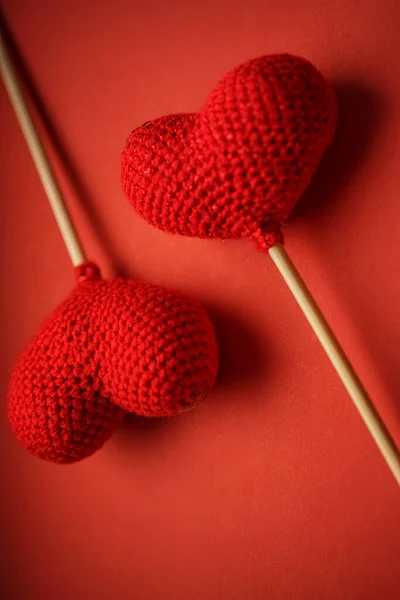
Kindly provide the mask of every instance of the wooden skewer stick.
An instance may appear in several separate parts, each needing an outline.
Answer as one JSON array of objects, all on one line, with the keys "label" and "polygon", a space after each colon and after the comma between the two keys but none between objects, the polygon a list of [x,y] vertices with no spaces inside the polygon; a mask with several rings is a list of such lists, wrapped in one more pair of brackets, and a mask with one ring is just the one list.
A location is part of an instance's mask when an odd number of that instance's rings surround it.
[{"label": "wooden skewer stick", "polygon": [[85,254],[77,233],[72,221],[62,194],[56,179],[50,162],[24,98],[8,48],[3,34],[0,30],[0,59],[1,71],[7,91],[28,146],[46,194],[72,262],[73,266],[77,266],[86,261]]},{"label": "wooden skewer stick", "polygon": [[400,454],[391,436],[367,393],[334,334],[307,287],[283,246],[278,244],[269,250],[269,254],[274,262],[320,342],[354,403],[398,484],[400,485]]}]

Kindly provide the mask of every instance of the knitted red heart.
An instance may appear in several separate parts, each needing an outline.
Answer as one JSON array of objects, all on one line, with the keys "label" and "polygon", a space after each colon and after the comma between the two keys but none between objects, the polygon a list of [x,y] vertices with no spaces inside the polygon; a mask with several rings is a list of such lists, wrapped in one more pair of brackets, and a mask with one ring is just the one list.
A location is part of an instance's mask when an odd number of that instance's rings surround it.
[{"label": "knitted red heart", "polygon": [[122,185],[129,199],[142,217],[163,230],[190,236],[228,238],[247,238],[256,240],[261,248],[267,249],[281,240],[281,227],[309,183],[316,168],[334,133],[337,109],[333,91],[320,73],[306,60],[285,54],[255,58],[229,72],[212,92],[200,113],[170,115],[147,123],[131,132],[122,155]]},{"label": "knitted red heart", "polygon": [[22,444],[36,455],[57,462],[73,462],[91,454],[105,443],[127,411],[146,416],[171,416],[191,407],[203,399],[214,383],[217,369],[217,347],[212,325],[202,306],[178,293],[152,285],[122,280],[101,281],[97,267],[85,265],[85,276],[73,293],[53,314],[22,355],[13,372],[8,395],[8,414],[15,433]]}]

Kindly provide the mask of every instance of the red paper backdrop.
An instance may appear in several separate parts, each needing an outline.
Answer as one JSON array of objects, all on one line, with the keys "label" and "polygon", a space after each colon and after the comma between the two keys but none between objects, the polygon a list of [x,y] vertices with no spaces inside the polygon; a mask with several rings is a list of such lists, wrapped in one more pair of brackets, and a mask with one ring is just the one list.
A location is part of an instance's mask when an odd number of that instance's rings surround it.
[{"label": "red paper backdrop", "polygon": [[3,9],[69,160],[72,173],[67,195],[90,255],[104,265],[105,270],[180,288],[201,299],[214,317],[220,340],[222,363],[218,385],[204,405],[176,420],[149,422],[131,421],[95,456],[79,464],[62,468],[28,456],[11,435],[4,411],[7,382],[15,358],[40,323],[71,290],[73,281],[69,260],[3,88],[0,95],[2,200],[0,206],[1,248],[1,421],[4,597],[31,600],[110,599],[271,600],[393,600],[399,598],[400,492],[330,365],[270,260],[245,242],[201,241],[174,237],[152,229],[132,212],[119,189],[119,154],[128,132],[143,122],[166,112],[197,110],[214,82],[235,64],[259,54],[286,51],[309,57],[335,84],[341,109],[337,139],[286,231],[287,247],[344,345],[391,430],[400,444],[400,274],[399,160],[400,98],[397,25],[400,17],[398,1],[242,0],[174,1],[3,0]]}]

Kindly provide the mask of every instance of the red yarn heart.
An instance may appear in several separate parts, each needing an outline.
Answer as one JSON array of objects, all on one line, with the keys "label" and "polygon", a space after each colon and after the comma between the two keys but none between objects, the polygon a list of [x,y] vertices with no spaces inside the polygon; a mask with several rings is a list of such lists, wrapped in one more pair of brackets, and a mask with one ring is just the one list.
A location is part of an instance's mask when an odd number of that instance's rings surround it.
[{"label": "red yarn heart", "polygon": [[333,91],[320,73],[306,60],[285,54],[255,58],[229,72],[212,92],[200,113],[170,115],[150,122],[131,132],[122,155],[122,183],[127,196],[141,216],[150,223],[170,232],[199,237],[244,238],[256,240],[261,248],[267,249],[281,240],[281,227],[309,183],[316,168],[334,133],[337,109]]},{"label": "red yarn heart", "polygon": [[86,265],[83,279],[70,297],[56,310],[22,355],[13,372],[8,395],[8,414],[15,433],[22,444],[36,455],[57,462],[72,462],[88,456],[104,444],[127,411],[146,416],[171,416],[188,409],[203,399],[214,383],[217,370],[217,347],[212,325],[202,306],[181,294],[152,285],[122,280],[101,281],[96,266]]}]

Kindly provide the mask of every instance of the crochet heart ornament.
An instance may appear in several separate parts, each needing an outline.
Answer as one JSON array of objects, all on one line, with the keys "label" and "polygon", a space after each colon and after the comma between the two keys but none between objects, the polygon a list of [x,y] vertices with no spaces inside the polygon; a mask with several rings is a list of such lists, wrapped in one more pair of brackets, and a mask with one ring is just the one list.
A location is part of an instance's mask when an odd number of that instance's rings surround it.
[{"label": "crochet heart ornament", "polygon": [[123,189],[133,206],[144,219],[163,230],[189,236],[219,238],[246,238],[256,241],[262,250],[282,241],[281,228],[307,186],[334,134],[337,112],[333,91],[319,71],[307,60],[286,54],[261,57],[248,61],[228,73],[215,88],[199,113],[169,115],[146,123],[131,133],[122,154],[121,172]]},{"label": "crochet heart ornament", "polygon": [[75,462],[89,455],[101,447],[114,431],[127,411],[144,416],[172,416],[190,408],[203,400],[214,383],[218,365],[216,340],[210,319],[200,304],[179,293],[153,285],[118,279],[108,281],[102,280],[96,266],[89,263],[78,268],[79,284],[70,296],[57,308],[22,354],[13,371],[8,394],[8,415],[15,434],[23,446],[39,457],[61,463]]}]

